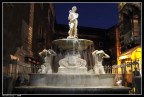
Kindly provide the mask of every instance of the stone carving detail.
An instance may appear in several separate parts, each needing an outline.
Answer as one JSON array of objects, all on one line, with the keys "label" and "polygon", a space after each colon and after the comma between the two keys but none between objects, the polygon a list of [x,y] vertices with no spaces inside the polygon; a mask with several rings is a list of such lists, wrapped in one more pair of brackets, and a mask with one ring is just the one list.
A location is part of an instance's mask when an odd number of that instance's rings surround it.
[{"label": "stone carving detail", "polygon": [[81,74],[87,74],[86,61],[87,60],[82,59],[80,55],[81,54],[76,53],[78,54],[71,54],[71,52],[68,53],[70,54],[65,55],[65,58],[61,59],[59,62],[60,67],[59,68],[58,73],[73,74],[75,73],[76,75],[76,73]]},{"label": "stone carving detail", "polygon": [[40,70],[39,68],[38,73],[52,73],[52,67],[51,69],[52,64],[53,56],[56,56],[56,53],[51,49],[47,50],[45,49],[41,52],[39,52],[39,55],[44,59],[44,63],[42,64]]},{"label": "stone carving detail", "polygon": [[70,68],[74,68],[83,67],[84,66],[85,68],[86,64],[86,62],[83,58],[82,60],[79,54],[75,54],[77,55],[71,55],[67,56],[59,61],[60,68],[61,67]]}]

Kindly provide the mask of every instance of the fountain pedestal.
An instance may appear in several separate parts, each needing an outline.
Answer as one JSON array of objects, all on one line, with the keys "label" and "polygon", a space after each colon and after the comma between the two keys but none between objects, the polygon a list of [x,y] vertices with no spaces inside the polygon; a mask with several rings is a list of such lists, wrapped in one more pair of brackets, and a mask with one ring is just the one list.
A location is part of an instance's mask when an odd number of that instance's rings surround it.
[{"label": "fountain pedestal", "polygon": [[17,87],[15,89],[15,93],[28,94],[128,94],[130,88],[125,87],[121,86],[122,87],[116,86],[115,85],[115,74],[103,74],[97,75],[93,73],[89,73],[86,66],[87,64],[86,60],[82,59],[80,55],[79,51],[85,50],[89,47],[88,46],[93,44],[93,42],[89,40],[83,39],[74,40],[72,39],[60,39],[52,41],[54,42],[52,43],[57,46],[57,47],[68,51],[64,58],[60,59],[59,62],[58,72],[57,73],[45,74],[32,73],[28,75],[30,75],[29,86],[25,86]]},{"label": "fountain pedestal", "polygon": [[59,67],[58,72],[59,73],[63,74],[67,73],[68,74],[73,74],[71,73],[76,74],[77,74],[78,71],[80,75],[81,74],[87,74],[87,68],[86,67],[72,68]]},{"label": "fountain pedestal", "polygon": [[67,51],[64,57],[65,58],[60,59],[59,62],[58,72],[57,73],[47,74],[30,74],[30,85],[33,86],[53,86],[58,87],[56,86],[69,87],[84,87],[109,86],[114,86],[114,82],[115,76],[114,74],[103,74],[97,75],[93,73],[88,73],[88,71],[86,65],[87,64],[86,60],[82,59],[80,54],[79,52],[87,49],[88,47],[89,46],[93,44],[93,42],[89,40],[83,39],[57,39],[59,40],[54,40],[53,43],[55,45],[62,49]]},{"label": "fountain pedestal", "polygon": [[90,87],[105,86],[114,86],[114,79],[115,75],[113,74],[103,74],[99,75],[89,74],[30,74],[30,86],[51,86],[58,87],[56,86],[60,87],[58,86],[65,87]]},{"label": "fountain pedestal", "polygon": [[70,55],[66,55],[66,57],[60,60],[59,63],[60,67],[58,69],[58,73],[67,74],[87,74],[88,72],[87,71],[86,64],[86,60],[85,60],[79,57],[81,56],[79,54],[73,55],[74,54]]},{"label": "fountain pedestal", "polygon": [[87,66],[86,68],[87,63],[86,60],[82,59],[80,53],[80,51],[86,50],[88,47],[89,46],[93,44],[93,42],[89,40],[85,39],[75,39],[77,38],[71,39],[71,38],[69,39],[62,39],[54,40],[53,43],[52,41],[53,45],[57,45],[55,46],[63,50],[65,50],[67,51],[67,53],[64,58],[59,60],[59,65],[58,72],[56,73],[60,74],[58,73],[63,74],[85,74],[89,73],[87,71]]}]

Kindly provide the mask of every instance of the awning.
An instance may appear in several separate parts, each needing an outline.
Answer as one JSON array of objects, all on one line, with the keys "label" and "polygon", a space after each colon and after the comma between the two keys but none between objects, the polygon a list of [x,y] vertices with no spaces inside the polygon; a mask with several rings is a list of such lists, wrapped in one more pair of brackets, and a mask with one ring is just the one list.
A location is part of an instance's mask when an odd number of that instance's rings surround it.
[{"label": "awning", "polygon": [[[139,46],[141,45],[137,46],[121,54],[119,57],[120,60],[129,58],[133,59],[141,57],[141,46]],[[139,53],[140,54],[137,53],[138,51]]]}]

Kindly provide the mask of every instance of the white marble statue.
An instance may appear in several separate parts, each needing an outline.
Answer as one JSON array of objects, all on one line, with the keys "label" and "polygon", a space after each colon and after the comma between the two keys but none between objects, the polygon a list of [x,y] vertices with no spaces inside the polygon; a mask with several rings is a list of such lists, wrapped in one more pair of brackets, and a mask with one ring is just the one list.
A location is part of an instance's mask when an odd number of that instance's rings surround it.
[{"label": "white marble statue", "polygon": [[59,63],[60,67],[72,68],[84,66],[85,68],[86,64],[86,61],[85,60],[81,58],[80,54],[77,54],[73,55],[66,55],[66,57],[60,60]]},{"label": "white marble statue", "polygon": [[77,19],[79,15],[80,14],[76,13],[77,9],[75,5],[74,7],[73,5],[72,10],[69,11],[69,18],[68,16],[69,24],[69,31],[68,32],[69,36],[66,38],[77,38],[77,30],[78,20]]},{"label": "white marble statue", "polygon": [[69,52],[69,54],[65,55],[65,58],[61,59],[59,62],[60,67],[58,69],[58,73],[71,74],[69,73],[73,74],[77,73],[82,74],[87,74],[86,60],[82,59],[80,54],[72,54],[72,52]]},{"label": "white marble statue", "polygon": [[[40,70],[39,68],[38,73],[46,73],[46,66],[43,64],[42,63]],[[51,70],[50,71],[51,73]]]},{"label": "white marble statue", "polygon": [[93,69],[95,74],[105,74],[104,68],[102,64],[103,58],[109,58],[111,57],[102,50],[96,50],[92,52],[92,53],[94,60],[94,65]]},{"label": "white marble statue", "polygon": [[39,55],[44,58],[44,62],[41,66],[41,68],[37,71],[40,73],[52,73],[52,68],[51,68],[53,57],[54,56],[56,56],[56,53],[51,49],[47,50],[45,49],[41,52],[39,52]]}]

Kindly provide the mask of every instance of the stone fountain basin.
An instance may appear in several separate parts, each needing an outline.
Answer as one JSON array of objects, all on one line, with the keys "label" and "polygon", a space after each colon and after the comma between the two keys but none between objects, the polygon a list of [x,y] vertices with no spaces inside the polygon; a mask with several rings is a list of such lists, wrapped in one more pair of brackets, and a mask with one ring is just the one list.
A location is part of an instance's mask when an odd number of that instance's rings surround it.
[{"label": "stone fountain basin", "polygon": [[58,48],[60,48],[64,50],[70,50],[74,49],[83,50],[87,49],[88,47],[89,46],[93,44],[93,41],[85,39],[59,39],[52,41],[52,44],[58,46]]},{"label": "stone fountain basin", "polygon": [[98,75],[92,74],[54,74],[56,73],[48,74],[42,74],[33,73],[29,74],[30,76],[30,86],[56,86],[71,87],[87,87],[102,86],[114,86],[114,82],[115,74],[102,74]]}]

